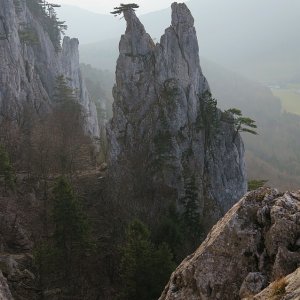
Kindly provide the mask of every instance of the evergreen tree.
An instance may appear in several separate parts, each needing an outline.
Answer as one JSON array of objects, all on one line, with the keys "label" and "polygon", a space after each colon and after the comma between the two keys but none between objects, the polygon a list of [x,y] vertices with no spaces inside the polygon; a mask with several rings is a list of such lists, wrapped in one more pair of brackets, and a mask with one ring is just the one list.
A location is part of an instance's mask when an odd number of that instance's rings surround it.
[{"label": "evergreen tree", "polygon": [[139,5],[138,5],[134,3],[129,3],[131,4],[120,4],[120,6],[119,7],[115,7],[113,12],[112,10],[111,15],[112,13],[115,17],[116,16],[120,15],[126,11],[131,10],[135,11],[135,9],[139,8]]},{"label": "evergreen tree", "polygon": [[126,231],[126,239],[124,247],[121,250],[121,263],[120,272],[122,283],[122,288],[120,296],[121,299],[140,300],[150,300],[158,298],[171,273],[175,267],[172,254],[167,245],[163,243],[157,250],[150,239],[150,232],[146,226],[140,221],[136,220],[129,225]]},{"label": "evergreen tree", "polygon": [[171,273],[175,270],[176,266],[173,260],[173,255],[169,247],[166,243],[162,243],[154,253],[154,257],[152,265],[152,269],[151,271],[152,277],[151,277],[153,281],[151,291],[154,292],[150,294],[153,298],[151,299],[158,299],[164,287],[167,283],[170,277]]},{"label": "evergreen tree", "polygon": [[244,117],[242,114],[241,110],[240,110],[236,108],[232,108],[224,112],[225,116],[229,115],[233,116],[233,121],[236,131],[236,135],[240,132],[245,132],[250,133],[256,135],[258,134],[256,130],[255,130],[257,127],[254,120],[248,117]]},{"label": "evergreen tree", "polygon": [[187,239],[192,243],[192,247],[197,246],[202,237],[201,219],[199,209],[200,211],[198,200],[198,191],[195,182],[195,177],[193,176],[190,178],[186,179],[185,186],[185,196],[181,200],[183,207],[182,219],[185,233]]},{"label": "evergreen tree", "polygon": [[66,79],[64,76],[65,75],[59,75],[56,77],[55,90],[55,91],[53,99],[56,104],[63,105],[70,105],[74,103],[75,102],[76,104],[76,97],[72,88],[70,88]]},{"label": "evergreen tree", "polygon": [[57,4],[50,3],[44,0],[26,0],[27,5],[31,12],[37,17],[38,17],[44,29],[48,34],[54,46],[56,51],[61,51],[61,36],[67,28],[64,21],[60,21],[57,16],[55,9],[61,6]]},{"label": "evergreen tree", "polygon": [[53,189],[53,200],[52,221],[54,230],[52,238],[37,244],[34,253],[34,260],[35,266],[38,271],[38,280],[41,287],[45,289],[52,287],[59,287],[63,290],[63,294],[71,299],[76,295],[81,295],[82,291],[78,289],[89,269],[90,265],[89,255],[94,249],[90,235],[90,229],[87,218],[84,212],[81,204],[67,179],[62,177],[57,180]]},{"label": "evergreen tree", "polygon": [[60,254],[60,258],[64,271],[66,277],[72,276],[71,271],[73,263],[80,263],[80,256],[90,247],[89,230],[87,219],[83,211],[83,209],[70,184],[65,178],[61,177],[56,183],[53,192],[54,197],[53,220],[55,228],[54,231],[54,245],[58,250]]},{"label": "evergreen tree", "polygon": [[12,166],[10,162],[9,157],[7,152],[1,144],[0,146],[0,178],[2,178],[3,179],[5,188],[14,189],[15,185],[15,177],[13,171]]},{"label": "evergreen tree", "polygon": [[171,205],[168,210],[166,214],[164,214],[157,229],[155,233],[155,240],[156,244],[166,243],[170,248],[170,249],[174,255],[177,263],[182,259],[181,247],[184,241],[184,226],[179,214],[176,210],[176,205]]},{"label": "evergreen tree", "polygon": [[217,100],[211,96],[213,95],[208,91],[201,96],[201,113],[203,121],[205,128],[209,130],[211,135],[215,132],[219,124],[218,123],[218,117]]},{"label": "evergreen tree", "polygon": [[83,125],[84,125],[84,117],[83,110],[77,99],[73,90],[68,85],[65,77],[63,75],[56,77],[56,83],[55,92],[53,98],[55,105],[56,105],[53,111],[53,116],[55,119],[55,125],[57,141],[57,154],[60,164],[60,171],[63,175],[68,174],[72,174],[74,170],[74,165],[75,157],[84,143],[86,143]]},{"label": "evergreen tree", "polygon": [[197,130],[204,129],[205,137],[205,149],[206,149],[211,146],[213,139],[218,132],[219,124],[219,117],[217,105],[217,101],[214,97],[213,99],[211,92],[207,91],[200,96],[200,105],[199,110],[200,108],[200,112],[198,115],[196,122],[196,128]]}]

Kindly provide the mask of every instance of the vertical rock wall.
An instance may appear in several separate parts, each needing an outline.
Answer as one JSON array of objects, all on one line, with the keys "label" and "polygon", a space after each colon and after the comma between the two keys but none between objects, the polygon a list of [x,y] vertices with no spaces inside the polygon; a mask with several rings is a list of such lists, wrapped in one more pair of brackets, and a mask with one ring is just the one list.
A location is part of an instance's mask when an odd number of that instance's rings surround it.
[{"label": "vertical rock wall", "polygon": [[[51,106],[51,98],[54,92],[55,77],[62,74],[70,80],[70,84],[74,89],[78,90],[79,101],[84,107],[87,118],[85,126],[87,132],[93,136],[99,136],[99,130],[97,120],[97,114],[95,105],[89,98],[86,88],[81,76],[79,65],[78,40],[65,37],[63,43],[61,51],[56,51],[55,47],[43,25],[39,17],[33,14],[29,8],[27,2],[23,0],[0,0],[0,104],[2,108],[6,108],[10,107],[14,110],[26,103],[32,104],[38,114],[47,111]],[[21,38],[24,33],[29,32],[34,41],[28,42]]]}]

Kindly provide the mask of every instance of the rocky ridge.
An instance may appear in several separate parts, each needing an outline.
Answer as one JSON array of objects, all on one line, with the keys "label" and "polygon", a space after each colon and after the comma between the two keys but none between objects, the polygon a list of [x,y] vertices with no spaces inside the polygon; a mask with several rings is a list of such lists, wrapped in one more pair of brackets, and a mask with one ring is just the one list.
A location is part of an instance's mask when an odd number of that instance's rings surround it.
[{"label": "rocky ridge", "polygon": [[161,38],[159,43],[155,44],[135,14],[134,10],[125,10],[124,15],[127,25],[126,32],[121,38],[119,46],[120,53],[116,69],[116,84],[113,90],[114,100],[113,117],[107,128],[109,144],[109,173],[111,186],[119,186],[110,193],[119,201],[130,203],[131,211],[143,211],[149,217],[149,206],[152,211],[161,209],[161,203],[166,203],[171,199],[175,199],[180,207],[180,201],[191,189],[195,192],[200,213],[206,218],[205,223],[207,228],[223,215],[246,191],[247,186],[245,172],[243,142],[231,122],[226,122],[221,111],[212,106],[209,86],[200,68],[198,43],[192,15],[186,5],[174,3],[172,7],[172,23]]},{"label": "rocky ridge", "polygon": [[[170,280],[159,300],[202,299],[250,299],[261,292],[268,284],[295,271],[300,265],[300,192],[293,192],[279,193],[276,189],[263,188],[245,195],[212,229],[205,240],[195,253],[185,259],[172,275]],[[290,294],[298,289],[294,285],[290,285]],[[278,299],[276,298],[267,298],[263,296],[257,296],[253,299]],[[285,299],[300,299],[296,297],[286,297]],[[269,289],[261,295],[267,295]]]},{"label": "rocky ridge", "polygon": [[96,107],[90,99],[83,81],[79,67],[78,40],[67,37],[64,38],[61,51],[59,50],[51,38],[40,18],[33,10],[30,6],[35,1],[13,0],[0,0],[0,59],[1,63],[0,74],[0,104],[2,110],[15,112],[28,104],[35,109],[36,113],[40,114],[47,111],[51,108],[51,101],[54,91],[55,78],[59,75],[63,75],[70,81],[70,86],[78,92],[77,97],[84,108],[86,115],[86,122],[85,127],[87,132],[92,136],[99,136]]}]

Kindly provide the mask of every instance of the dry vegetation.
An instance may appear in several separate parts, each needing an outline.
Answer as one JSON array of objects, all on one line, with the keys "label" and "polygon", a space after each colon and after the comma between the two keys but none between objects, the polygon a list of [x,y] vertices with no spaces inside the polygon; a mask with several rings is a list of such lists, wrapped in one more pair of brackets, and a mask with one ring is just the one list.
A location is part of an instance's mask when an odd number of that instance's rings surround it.
[{"label": "dry vegetation", "polygon": [[275,281],[271,286],[271,293],[270,295],[276,299],[281,299],[281,297],[285,294],[286,290],[285,289],[288,284],[288,283],[285,277],[284,277]]}]

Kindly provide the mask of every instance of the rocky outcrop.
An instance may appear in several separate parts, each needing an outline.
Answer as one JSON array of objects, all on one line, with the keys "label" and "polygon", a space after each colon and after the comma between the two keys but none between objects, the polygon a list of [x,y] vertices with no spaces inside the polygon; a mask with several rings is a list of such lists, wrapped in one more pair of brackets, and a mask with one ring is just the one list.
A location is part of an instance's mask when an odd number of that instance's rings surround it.
[{"label": "rocky outcrop", "polygon": [[13,298],[11,294],[6,280],[3,275],[1,271],[0,272],[0,300],[13,300]]},{"label": "rocky outcrop", "polygon": [[[300,247],[299,242],[300,234],[300,192],[287,192],[283,194],[274,189],[263,188],[249,193],[236,204],[213,228],[206,239],[195,253],[185,259],[173,274],[160,299],[165,300],[195,299],[200,300],[214,299],[231,300],[250,297],[259,293],[269,283],[295,271],[300,266]],[[273,299],[271,298],[256,298],[260,299]],[[287,299],[299,299],[297,298],[283,298]]]},{"label": "rocky outcrop", "polygon": [[113,90],[114,100],[113,117],[107,129],[109,144],[109,174],[114,198],[131,206],[131,211],[143,209],[146,216],[152,218],[149,214],[171,199],[175,199],[180,207],[180,200],[192,190],[196,197],[201,215],[205,217],[205,223],[208,227],[228,210],[246,191],[246,184],[244,164],[244,146],[232,123],[225,120],[223,113],[214,107],[208,84],[200,68],[198,43],[192,15],[186,5],[174,3],[172,7],[172,23],[156,46],[132,9],[125,11],[124,16],[127,23],[126,33],[122,36],[119,47],[120,53],[117,63],[116,74],[116,84]]},{"label": "rocky outcrop", "polygon": [[42,203],[39,199],[38,184],[33,188],[27,180],[21,180],[22,176],[18,176],[17,181],[18,185],[18,189],[16,193],[12,192],[5,192],[0,187],[0,269],[5,279],[13,298],[2,298],[5,299],[40,299],[40,291],[36,288],[37,282],[35,275],[36,267],[33,263],[33,256],[29,253],[33,253],[34,241],[37,241],[43,233],[44,227],[42,208]]},{"label": "rocky outcrop", "polygon": [[63,75],[70,80],[70,86],[78,92],[78,98],[84,109],[87,117],[85,127],[87,132],[93,136],[99,136],[99,130],[97,122],[97,114],[95,105],[89,98],[86,88],[81,76],[79,65],[78,40],[65,37],[62,46],[62,50],[57,49],[58,46],[53,38],[53,34],[51,31],[56,30],[49,26],[49,21],[36,7],[38,1],[32,0],[28,1],[18,0],[0,0],[0,60],[1,64],[0,73],[0,104],[2,112],[6,110],[10,110],[17,114],[22,107],[29,104],[39,114],[48,111],[51,106],[51,101],[54,91],[55,78],[59,75]]},{"label": "rocky outcrop", "polygon": [[299,300],[300,298],[300,268],[298,268],[295,272],[272,283],[265,289],[262,292],[255,296],[250,298],[245,298],[242,300],[263,300],[267,299],[278,300],[276,299],[285,300]]},{"label": "rocky outcrop", "polygon": [[0,254],[0,272],[5,276],[7,284],[8,291],[13,295],[13,298],[7,298],[10,299],[33,299],[31,300],[39,299],[39,291],[36,287],[35,275],[29,270],[35,269],[33,267],[33,257],[28,254],[13,254],[15,255],[7,254]]}]

